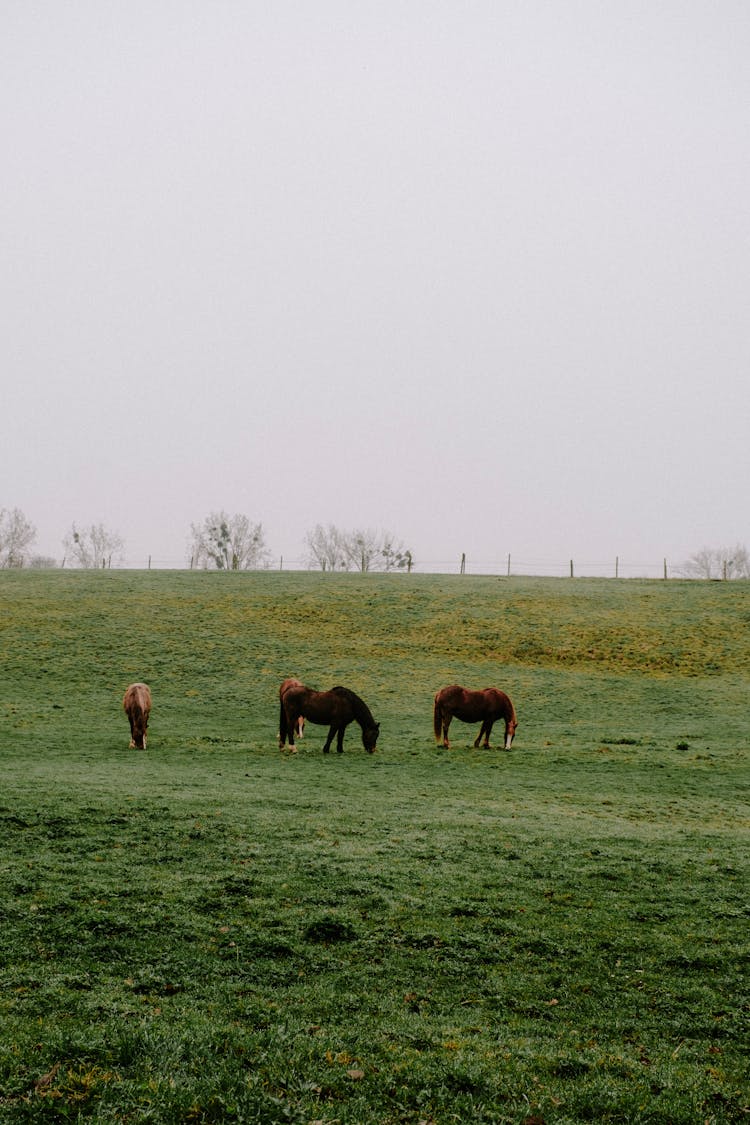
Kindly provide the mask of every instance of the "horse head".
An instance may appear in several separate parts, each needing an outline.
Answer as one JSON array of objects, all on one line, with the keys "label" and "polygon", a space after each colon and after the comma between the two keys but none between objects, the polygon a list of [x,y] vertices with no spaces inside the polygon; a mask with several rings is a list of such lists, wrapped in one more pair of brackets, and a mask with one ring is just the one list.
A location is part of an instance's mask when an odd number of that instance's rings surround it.
[{"label": "horse head", "polygon": [[147,734],[145,729],[141,726],[134,729],[133,736],[129,744],[130,748],[143,749],[145,750],[147,746]]},{"label": "horse head", "polygon": [[362,732],[362,737],[363,745],[368,753],[374,753],[380,729],[380,724],[376,723],[371,726],[363,727]]},{"label": "horse head", "polygon": [[514,715],[506,721],[506,727],[505,749],[510,751],[513,740],[518,724],[516,717]]}]

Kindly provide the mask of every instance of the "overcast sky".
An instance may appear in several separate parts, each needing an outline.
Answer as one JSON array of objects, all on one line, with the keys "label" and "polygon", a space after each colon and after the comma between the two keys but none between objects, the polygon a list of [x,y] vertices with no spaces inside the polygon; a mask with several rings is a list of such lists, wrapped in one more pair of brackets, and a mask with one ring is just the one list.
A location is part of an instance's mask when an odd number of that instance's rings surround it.
[{"label": "overcast sky", "polygon": [[220,508],[262,521],[273,556],[303,560],[305,532],[317,523],[390,529],[423,562],[449,560],[567,561],[680,562],[702,547],[750,541],[750,6],[745,0],[364,0],[126,0],[0,0],[0,139],[3,155],[0,232],[0,507],[20,507],[38,528],[37,550],[59,557],[69,525],[102,521],[126,539],[128,559],[184,562],[191,523]]}]

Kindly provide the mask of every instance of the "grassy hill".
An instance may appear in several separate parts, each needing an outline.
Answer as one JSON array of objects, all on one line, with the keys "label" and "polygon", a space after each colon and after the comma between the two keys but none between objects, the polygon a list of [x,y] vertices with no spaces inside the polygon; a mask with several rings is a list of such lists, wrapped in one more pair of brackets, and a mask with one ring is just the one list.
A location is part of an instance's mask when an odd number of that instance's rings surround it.
[{"label": "grassy hill", "polygon": [[[0,574],[0,887],[0,1121],[347,1122],[723,1122],[747,1120],[749,779],[750,589],[747,584],[415,576],[56,571]],[[356,726],[347,733],[344,756],[320,754],[325,731],[309,725],[298,755],[278,753],[278,682],[293,673],[319,689],[343,682],[364,697],[383,728],[377,754],[365,755]],[[431,696],[448,682],[500,686],[512,696],[521,722],[512,753],[471,749],[476,730],[454,722],[451,751],[434,747]],[[130,751],[121,694],[135,678],[150,682],[155,700],[147,752]]]}]

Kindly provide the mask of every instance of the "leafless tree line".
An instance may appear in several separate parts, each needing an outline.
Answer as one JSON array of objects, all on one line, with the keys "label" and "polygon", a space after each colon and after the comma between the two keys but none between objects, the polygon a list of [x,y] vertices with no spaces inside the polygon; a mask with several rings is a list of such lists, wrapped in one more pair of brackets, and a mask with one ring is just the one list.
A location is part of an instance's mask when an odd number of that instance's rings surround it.
[{"label": "leafless tree line", "polygon": [[403,570],[410,572],[413,565],[413,554],[389,532],[367,529],[343,530],[332,524],[325,526],[318,524],[305,537],[311,563],[323,571],[343,571],[350,570],[366,573],[372,570]]},{"label": "leafless tree line", "polygon": [[[262,524],[241,513],[230,515],[223,510],[209,513],[201,522],[191,524],[188,546],[189,567],[198,569],[239,570],[260,569],[269,566],[271,558]],[[366,529],[344,530],[330,524],[325,527],[318,525],[305,536],[309,565],[325,571],[355,570],[364,573],[373,570],[412,570],[412,553],[389,532]],[[73,524],[63,540],[63,566],[86,569],[107,568],[119,565],[125,558],[125,543],[121,535],[100,522],[85,526]],[[19,508],[11,510],[0,509],[0,568],[45,567],[57,565],[56,560],[32,554],[37,530]]]},{"label": "leafless tree line", "polygon": [[[330,572],[411,571],[414,564],[412,552],[390,532],[362,528],[347,530],[333,524],[317,525],[305,534],[308,566]],[[223,511],[209,513],[200,523],[191,524],[187,559],[192,569],[247,570],[269,567],[271,559],[262,524],[253,522],[244,514],[229,515]],[[63,565],[78,568],[107,568],[121,564],[125,556],[125,543],[120,535],[100,522],[83,527],[73,524],[63,540]],[[59,565],[55,559],[32,553],[37,531],[19,508],[0,508],[0,569],[53,567]],[[750,579],[750,552],[740,543],[731,548],[701,548],[678,569],[685,577],[704,579]]]}]

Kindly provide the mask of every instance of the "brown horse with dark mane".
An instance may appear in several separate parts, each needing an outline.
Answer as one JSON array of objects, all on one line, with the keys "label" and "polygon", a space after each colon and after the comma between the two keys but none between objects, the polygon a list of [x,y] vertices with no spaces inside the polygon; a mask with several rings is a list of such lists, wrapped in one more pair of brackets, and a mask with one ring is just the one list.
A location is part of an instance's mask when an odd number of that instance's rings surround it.
[{"label": "brown horse with dark mane", "polygon": [[152,702],[150,689],[145,683],[134,683],[127,688],[123,700],[123,707],[129,719],[131,733],[130,748],[146,749],[148,724]]},{"label": "brown horse with dark mane", "polygon": [[280,710],[279,747],[283,750],[288,739],[290,749],[295,750],[295,736],[300,718],[316,724],[329,726],[329,731],[322,751],[328,754],[335,734],[337,740],[337,752],[342,754],[345,729],[353,721],[357,721],[362,730],[362,740],[364,748],[371,753],[375,750],[380,728],[364,701],[348,688],[337,686],[325,692],[318,692],[297,681],[284,681],[280,690]]},{"label": "brown horse with dark mane", "polygon": [[478,747],[484,735],[484,747],[489,749],[489,739],[494,722],[501,718],[505,720],[505,749],[510,750],[518,722],[512,702],[504,692],[494,688],[488,688],[477,691],[469,690],[458,685],[452,685],[439,690],[434,698],[434,733],[437,744],[449,748],[448,730],[453,717],[467,723],[481,722],[480,730],[473,747]]}]

